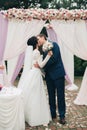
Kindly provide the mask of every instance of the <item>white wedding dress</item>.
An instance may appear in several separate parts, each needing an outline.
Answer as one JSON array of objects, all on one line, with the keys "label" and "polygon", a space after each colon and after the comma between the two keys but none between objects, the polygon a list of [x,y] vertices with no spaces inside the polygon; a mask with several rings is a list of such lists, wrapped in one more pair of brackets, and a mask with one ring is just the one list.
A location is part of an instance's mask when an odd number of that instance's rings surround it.
[{"label": "white wedding dress", "polygon": [[42,61],[42,57],[37,49],[36,48],[33,52],[32,50],[32,46],[28,46],[26,52],[24,65],[24,69],[18,85],[18,87],[22,89],[23,90],[24,100],[25,117],[26,122],[31,126],[36,126],[41,125],[48,124],[51,119],[51,118],[48,102],[45,91],[45,89],[42,77],[41,70],[39,68],[35,68],[34,65],[34,63],[38,62],[41,68],[42,67],[43,67],[49,59],[51,57],[47,55],[47,56],[43,62]]},{"label": "white wedding dress", "polygon": [[74,104],[79,105],[87,105],[87,66],[83,77],[83,78],[80,89],[76,98],[74,101]]}]

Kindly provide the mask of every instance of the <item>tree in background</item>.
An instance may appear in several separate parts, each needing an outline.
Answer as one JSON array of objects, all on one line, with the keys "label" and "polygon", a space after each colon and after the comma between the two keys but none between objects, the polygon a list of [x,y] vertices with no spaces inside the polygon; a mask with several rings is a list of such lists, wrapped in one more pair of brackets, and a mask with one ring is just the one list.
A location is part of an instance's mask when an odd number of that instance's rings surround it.
[{"label": "tree in background", "polygon": [[16,8],[26,8],[26,9],[31,7],[36,8],[40,7],[41,8],[45,8],[43,9],[48,8],[54,8],[58,9],[62,8],[69,9],[87,9],[87,0],[1,0],[0,3],[0,9],[7,9],[15,7]]},{"label": "tree in background", "polygon": [[14,1],[10,0],[0,0],[0,9],[7,9],[15,7],[18,8],[20,7],[20,1],[18,0],[12,0]]},{"label": "tree in background", "polygon": [[74,72],[75,76],[83,76],[85,69],[87,65],[87,61],[81,59],[75,56],[74,57],[74,69],[75,67]]},{"label": "tree in background", "polygon": [[36,8],[40,7],[41,8],[45,8],[43,9],[48,8],[49,8],[49,3],[53,1],[51,0],[43,0],[45,1],[41,0],[1,0],[0,3],[0,8],[3,9],[7,9],[15,7],[16,8],[26,8],[26,9],[31,7]]},{"label": "tree in background", "polygon": [[52,5],[51,6],[58,9],[62,8],[69,9],[87,9],[87,0],[55,0],[51,3]]}]

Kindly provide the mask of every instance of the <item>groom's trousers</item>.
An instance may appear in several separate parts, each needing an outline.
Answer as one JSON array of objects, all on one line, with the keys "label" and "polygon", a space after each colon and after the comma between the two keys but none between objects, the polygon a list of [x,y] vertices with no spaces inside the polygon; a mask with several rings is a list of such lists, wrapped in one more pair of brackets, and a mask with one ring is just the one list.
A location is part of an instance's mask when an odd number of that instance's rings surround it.
[{"label": "groom's trousers", "polygon": [[61,77],[55,80],[53,80],[48,77],[46,77],[46,80],[48,92],[49,98],[49,102],[51,113],[52,118],[56,118],[56,95],[57,97],[57,102],[58,108],[59,116],[61,119],[65,117],[66,106],[65,103],[65,78],[63,77]]}]

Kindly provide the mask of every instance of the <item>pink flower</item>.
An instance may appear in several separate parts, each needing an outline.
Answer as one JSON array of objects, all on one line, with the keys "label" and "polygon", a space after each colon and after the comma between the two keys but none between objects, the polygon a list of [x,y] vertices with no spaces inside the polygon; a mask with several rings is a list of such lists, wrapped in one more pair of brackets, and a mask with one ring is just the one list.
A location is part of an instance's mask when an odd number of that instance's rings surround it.
[{"label": "pink flower", "polygon": [[59,9],[42,9],[38,8],[40,9],[35,8],[33,9],[34,8],[24,9],[18,9],[14,8],[12,9],[8,9],[7,11],[5,10],[6,11],[1,11],[1,12],[3,16],[8,18],[9,19],[15,19],[24,20],[28,20],[28,21],[32,19],[37,19],[41,20],[41,19],[45,20],[50,19],[50,20],[54,19],[58,19],[62,20],[63,19],[68,20],[75,19],[73,20],[80,19],[87,19],[87,10],[80,9],[70,10],[69,10],[62,8],[58,10]]}]

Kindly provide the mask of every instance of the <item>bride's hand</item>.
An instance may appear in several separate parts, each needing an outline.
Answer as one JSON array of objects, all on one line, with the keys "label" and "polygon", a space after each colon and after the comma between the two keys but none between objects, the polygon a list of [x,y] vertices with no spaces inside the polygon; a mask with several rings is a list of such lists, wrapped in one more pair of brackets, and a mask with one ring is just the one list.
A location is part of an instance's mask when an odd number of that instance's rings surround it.
[{"label": "bride's hand", "polygon": [[4,68],[4,66],[2,65],[0,65],[0,69],[3,70]]},{"label": "bride's hand", "polygon": [[34,67],[39,68],[41,67],[39,65],[37,61],[34,65]]},{"label": "bride's hand", "polygon": [[52,56],[53,54],[52,50],[51,52],[50,50],[48,53],[49,56]]}]

